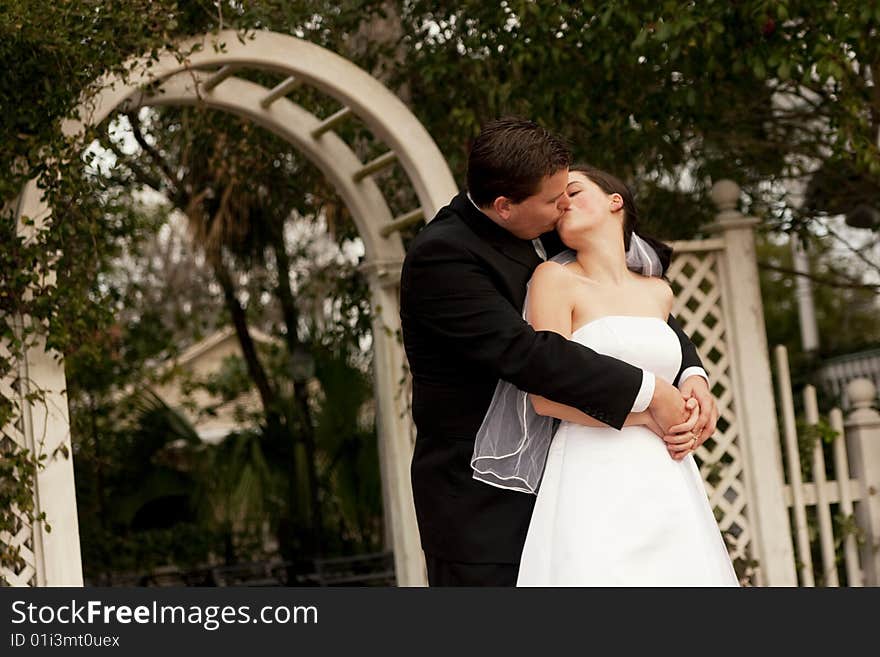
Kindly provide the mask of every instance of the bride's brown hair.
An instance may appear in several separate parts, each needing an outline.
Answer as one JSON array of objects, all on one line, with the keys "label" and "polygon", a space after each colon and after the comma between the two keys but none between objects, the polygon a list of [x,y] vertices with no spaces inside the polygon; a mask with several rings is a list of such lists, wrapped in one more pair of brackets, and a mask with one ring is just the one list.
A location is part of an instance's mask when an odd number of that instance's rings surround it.
[{"label": "bride's brown hair", "polygon": [[660,260],[664,273],[668,268],[672,254],[672,250],[670,246],[661,241],[645,235],[637,230],[639,218],[633,194],[629,187],[618,178],[609,173],[587,164],[579,163],[571,166],[568,171],[581,173],[594,183],[607,194],[619,194],[623,201],[624,218],[623,231],[625,251],[629,249],[632,234],[636,233],[655,250]]}]

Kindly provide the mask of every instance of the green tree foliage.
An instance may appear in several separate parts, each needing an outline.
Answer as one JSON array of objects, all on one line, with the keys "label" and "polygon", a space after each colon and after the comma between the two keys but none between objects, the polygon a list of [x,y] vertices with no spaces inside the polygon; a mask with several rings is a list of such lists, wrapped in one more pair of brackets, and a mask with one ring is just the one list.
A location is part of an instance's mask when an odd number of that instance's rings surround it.
[{"label": "green tree foliage", "polygon": [[[612,2],[552,3],[506,0],[496,5],[475,0],[440,6],[423,0],[406,4],[404,78],[419,116],[441,136],[441,146],[460,177],[468,142],[485,120],[509,112],[531,116],[568,136],[578,156],[633,180],[650,215],[665,237],[690,236],[709,210],[704,194],[709,183],[724,176],[738,181],[763,215],[783,225],[819,212],[848,212],[863,203],[875,206],[880,174],[880,99],[876,84],[880,70],[880,7],[848,0],[821,2]],[[789,190],[768,181],[810,183],[817,172],[807,211],[787,196]]]}]

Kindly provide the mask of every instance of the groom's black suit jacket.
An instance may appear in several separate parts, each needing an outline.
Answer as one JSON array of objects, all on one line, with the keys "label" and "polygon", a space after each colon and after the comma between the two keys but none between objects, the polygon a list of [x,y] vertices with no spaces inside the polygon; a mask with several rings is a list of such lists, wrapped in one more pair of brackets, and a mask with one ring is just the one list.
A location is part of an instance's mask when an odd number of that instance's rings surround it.
[{"label": "groom's black suit jacket", "polygon": [[[470,464],[475,438],[500,378],[511,382],[521,389],[574,407],[618,429],[631,409],[642,382],[642,371],[624,362],[600,354],[549,331],[536,332],[521,318],[527,283],[540,260],[531,242],[517,238],[476,209],[465,193],[458,194],[412,241],[403,266],[401,284],[401,317],[404,343],[413,379],[412,413],[418,431],[411,471],[415,504],[423,549],[428,554],[445,560],[472,563],[518,563],[536,496],[497,488],[473,479]],[[675,320],[669,318],[683,345],[683,368],[701,364],[696,351]],[[551,257],[561,245],[554,235],[544,238]]]}]

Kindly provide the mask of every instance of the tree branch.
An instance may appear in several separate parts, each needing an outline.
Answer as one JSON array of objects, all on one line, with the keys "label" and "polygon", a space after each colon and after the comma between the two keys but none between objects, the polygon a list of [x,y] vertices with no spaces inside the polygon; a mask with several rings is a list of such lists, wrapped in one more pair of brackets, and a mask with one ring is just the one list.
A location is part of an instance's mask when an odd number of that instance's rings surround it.
[{"label": "tree branch", "polygon": [[173,172],[168,164],[156,148],[148,143],[142,131],[140,121],[135,112],[131,112],[126,114],[132,128],[133,134],[137,142],[163,174],[167,185],[174,197],[178,196],[177,180]]},{"label": "tree branch", "polygon": [[861,252],[863,249],[855,247],[851,244],[842,236],[825,223],[824,227],[829,233],[831,235],[845,246],[857,257],[875,271],[880,272],[880,266],[871,260]]},{"label": "tree branch", "polygon": [[777,266],[763,261],[759,261],[757,266],[761,269],[777,272],[793,276],[800,276],[808,279],[818,284],[836,288],[851,289],[861,289],[873,291],[880,291],[880,285],[872,284],[860,283],[849,281],[837,281],[824,277],[818,276],[814,274],[799,271],[789,268]]}]

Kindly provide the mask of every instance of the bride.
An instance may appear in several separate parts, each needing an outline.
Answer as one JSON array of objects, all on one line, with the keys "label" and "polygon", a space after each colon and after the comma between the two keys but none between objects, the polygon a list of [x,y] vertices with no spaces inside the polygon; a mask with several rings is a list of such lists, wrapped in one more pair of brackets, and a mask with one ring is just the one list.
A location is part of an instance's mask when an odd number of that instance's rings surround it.
[{"label": "bride", "polygon": [[[501,382],[475,442],[474,477],[489,484],[538,494],[519,569],[518,586],[734,586],[738,583],[691,451],[694,445],[692,433],[664,437],[648,413],[632,413],[619,431],[569,406],[518,391],[509,383]],[[678,338],[666,323],[674,293],[660,275],[664,267],[635,232],[637,217],[631,193],[619,179],[586,165],[571,167],[567,191],[571,204],[557,225],[558,234],[570,250],[539,266],[530,281],[525,314],[536,330],[548,330],[649,371],[671,383],[680,371],[681,350]],[[648,259],[645,277],[627,269],[628,258],[642,256]],[[554,436],[555,418],[562,421]]]}]

